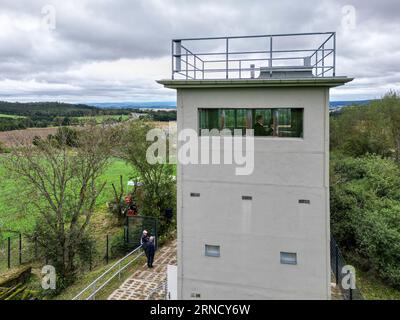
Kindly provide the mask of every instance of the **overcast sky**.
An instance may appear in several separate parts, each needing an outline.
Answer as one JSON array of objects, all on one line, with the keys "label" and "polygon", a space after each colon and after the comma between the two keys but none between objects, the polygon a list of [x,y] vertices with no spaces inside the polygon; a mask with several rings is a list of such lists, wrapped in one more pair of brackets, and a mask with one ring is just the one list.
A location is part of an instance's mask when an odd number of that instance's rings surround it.
[{"label": "overcast sky", "polygon": [[389,89],[400,90],[400,4],[398,0],[299,1],[277,0],[203,0],[199,1],[169,0],[65,0],[56,1],[44,0],[0,0],[0,100],[27,101],[103,102],[122,101],[175,101],[175,92],[161,87],[154,79],[170,78],[170,42],[171,38],[326,31],[337,31],[337,74],[356,78],[351,84],[332,90],[332,100],[357,100],[380,97]]}]

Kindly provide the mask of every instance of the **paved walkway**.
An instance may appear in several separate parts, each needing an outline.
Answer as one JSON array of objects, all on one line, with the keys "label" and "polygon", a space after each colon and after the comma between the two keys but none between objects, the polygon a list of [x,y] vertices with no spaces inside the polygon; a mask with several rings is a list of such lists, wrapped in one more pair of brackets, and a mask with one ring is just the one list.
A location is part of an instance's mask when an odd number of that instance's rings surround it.
[{"label": "paved walkway", "polygon": [[[177,265],[177,256],[176,239],[169,244],[164,246],[156,252],[154,263],[154,268],[149,269],[146,264],[142,266],[137,270],[116,290],[108,297],[108,300],[145,300],[149,294],[167,280],[167,265]],[[161,287],[152,298],[155,299],[162,299],[163,291]]]}]

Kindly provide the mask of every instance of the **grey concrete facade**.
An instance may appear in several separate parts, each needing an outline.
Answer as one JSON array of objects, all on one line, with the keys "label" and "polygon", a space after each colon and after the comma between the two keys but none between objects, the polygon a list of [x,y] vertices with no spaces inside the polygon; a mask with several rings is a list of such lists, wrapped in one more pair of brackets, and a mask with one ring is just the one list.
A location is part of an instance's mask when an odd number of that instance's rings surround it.
[{"label": "grey concrete facade", "polygon": [[[199,85],[193,86],[189,82],[175,86],[173,81],[159,81],[166,86],[177,90],[178,131],[186,128],[199,129],[198,108],[304,108],[302,138],[254,137],[254,172],[247,176],[235,175],[235,165],[178,165],[177,171],[178,193],[178,299],[330,299],[329,158],[329,88],[332,84],[321,85],[317,82],[298,86],[292,84],[253,86],[247,82],[234,87],[226,86]],[[297,253],[297,265],[281,264],[280,252]],[[220,245],[220,257],[210,257],[205,255],[205,245]],[[251,196],[252,200],[243,200],[242,196]],[[191,197],[191,193],[199,193],[200,197]]]}]

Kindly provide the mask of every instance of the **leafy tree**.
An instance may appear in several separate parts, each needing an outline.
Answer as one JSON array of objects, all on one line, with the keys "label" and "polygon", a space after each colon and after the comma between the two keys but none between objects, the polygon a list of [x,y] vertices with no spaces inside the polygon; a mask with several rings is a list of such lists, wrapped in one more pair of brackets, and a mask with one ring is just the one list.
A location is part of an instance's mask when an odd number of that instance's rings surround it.
[{"label": "leafy tree", "polygon": [[77,257],[84,247],[87,239],[87,230],[93,213],[96,200],[104,188],[104,184],[98,183],[98,179],[106,167],[110,156],[110,146],[113,142],[109,128],[93,127],[81,129],[78,139],[78,147],[71,150],[66,131],[60,131],[58,143],[54,144],[52,140],[40,139],[35,145],[23,143],[12,151],[11,156],[4,160],[6,168],[17,178],[25,182],[25,187],[31,192],[30,204],[34,206],[38,214],[35,234],[41,250],[48,260],[56,269],[58,278],[63,286],[68,284],[73,280],[77,266]]},{"label": "leafy tree", "polygon": [[382,111],[384,120],[383,124],[385,128],[388,128],[393,145],[395,149],[395,155],[397,162],[400,162],[400,96],[394,91],[389,91],[383,98],[379,103],[374,103],[373,108],[377,109],[377,112]]},{"label": "leafy tree", "polygon": [[59,127],[56,133],[53,137],[57,144],[61,145],[65,144],[70,147],[77,147],[79,143],[78,132],[77,130],[69,127]]},{"label": "leafy tree", "polygon": [[140,192],[141,196],[138,197],[138,207],[140,215],[156,217],[160,222],[160,234],[165,233],[170,227],[174,227],[165,217],[165,209],[172,208],[176,213],[176,186],[174,172],[174,168],[171,164],[163,163],[150,164],[147,160],[146,155],[148,149],[152,142],[146,140],[146,136],[149,131],[154,128],[150,123],[142,120],[132,121],[125,125],[120,126],[120,142],[116,149],[116,155],[131,164],[136,169],[131,178],[138,180],[143,183]]},{"label": "leafy tree", "polygon": [[368,106],[355,106],[343,108],[339,115],[332,116],[330,120],[330,144],[331,150],[339,150],[349,155],[356,156],[361,156],[367,154],[377,154],[385,157],[394,156],[399,163],[400,159],[400,97],[396,93],[391,91],[384,96],[381,100],[374,101]]}]

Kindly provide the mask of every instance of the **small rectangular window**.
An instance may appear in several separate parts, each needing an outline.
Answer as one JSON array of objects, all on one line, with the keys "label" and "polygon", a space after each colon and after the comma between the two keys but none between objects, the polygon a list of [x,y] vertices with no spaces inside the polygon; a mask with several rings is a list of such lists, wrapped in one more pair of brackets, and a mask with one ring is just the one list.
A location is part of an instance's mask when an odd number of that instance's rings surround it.
[{"label": "small rectangular window", "polygon": [[190,193],[190,196],[193,197],[200,197],[200,193]]},{"label": "small rectangular window", "polygon": [[280,252],[280,260],[281,264],[285,264],[296,265],[297,263],[297,253],[285,252]]},{"label": "small rectangular window", "polygon": [[252,196],[242,196],[242,200],[252,200]]},{"label": "small rectangular window", "polygon": [[301,204],[310,204],[310,200],[304,199],[300,199],[298,202]]},{"label": "small rectangular window", "polygon": [[220,246],[214,245],[205,245],[205,254],[206,256],[215,257],[220,257]]}]

